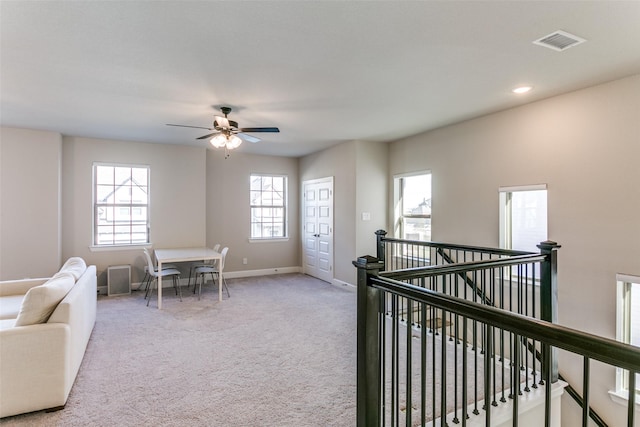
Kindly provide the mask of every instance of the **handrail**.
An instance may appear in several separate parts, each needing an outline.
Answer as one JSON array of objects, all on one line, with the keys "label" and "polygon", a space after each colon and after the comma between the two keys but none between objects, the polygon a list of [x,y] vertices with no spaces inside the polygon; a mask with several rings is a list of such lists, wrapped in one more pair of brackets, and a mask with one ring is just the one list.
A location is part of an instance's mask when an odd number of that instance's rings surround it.
[{"label": "handrail", "polygon": [[396,280],[402,280],[427,277],[445,274],[457,274],[489,268],[505,267],[527,263],[541,262],[547,259],[545,255],[527,253],[529,254],[514,256],[508,258],[500,259],[474,261],[452,264],[454,265],[435,265],[429,266],[408,268],[391,271],[386,271],[380,272],[380,276]]},{"label": "handrail", "polygon": [[577,354],[637,373],[640,369],[640,349],[634,346],[545,321],[532,318],[494,307],[481,304],[387,278],[377,277],[371,277],[371,286],[409,298],[415,301],[423,303],[479,321],[501,329],[516,333]]},{"label": "handrail", "polygon": [[381,237],[381,240],[387,242],[413,244],[420,246],[425,246],[437,248],[444,248],[458,250],[463,250],[481,252],[490,253],[498,255],[525,255],[535,253],[535,252],[508,249],[466,245],[458,244],[444,243],[428,241],[412,240],[403,239],[388,237]]}]

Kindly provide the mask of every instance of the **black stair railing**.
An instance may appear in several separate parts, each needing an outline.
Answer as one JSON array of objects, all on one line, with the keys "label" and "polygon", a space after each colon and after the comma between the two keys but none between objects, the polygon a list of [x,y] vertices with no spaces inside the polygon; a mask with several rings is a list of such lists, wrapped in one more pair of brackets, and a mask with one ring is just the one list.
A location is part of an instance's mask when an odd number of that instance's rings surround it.
[{"label": "black stair railing", "polygon": [[[385,274],[388,278],[406,280],[419,277],[427,267],[437,268],[444,274],[443,263],[457,268],[452,270],[475,295],[473,299],[486,305],[503,308],[534,316],[553,323],[557,323],[557,249],[561,247],[552,241],[543,242],[538,246],[541,252],[537,254],[529,252],[492,248],[429,242],[390,238],[386,237],[386,230],[377,230],[376,235],[377,258],[381,264],[381,272],[391,267],[395,272]],[[482,261],[486,261],[488,266],[495,266],[495,260],[507,257],[513,260],[527,260],[540,263],[540,300],[538,304],[540,313],[536,314],[536,296],[531,296],[532,311],[524,312],[505,306],[503,302],[496,305],[483,286],[478,286],[473,277],[469,275],[470,267],[482,267]],[[559,379],[567,383],[566,391],[579,406],[585,411],[598,427],[608,427],[607,423],[588,405],[578,391],[558,373],[556,349],[542,349],[555,353],[549,356],[554,362],[551,368],[551,378],[553,383]],[[541,362],[541,353],[535,347],[535,343],[524,343],[526,348],[537,361]],[[396,258],[407,257],[408,254],[412,262],[400,261]],[[532,280],[536,280],[535,276],[536,268],[531,268]],[[540,255],[544,258],[530,258],[534,255]],[[400,305],[410,305],[405,301],[400,301]],[[521,295],[516,298],[521,301]],[[529,296],[525,291],[524,297]]]},{"label": "black stair railing", "polygon": [[[640,350],[636,347],[555,324],[427,289],[381,276],[379,272],[383,264],[373,257],[363,257],[353,263],[358,269],[358,382],[357,389],[358,401],[357,414],[358,426],[377,426],[385,424],[382,394],[380,362],[381,357],[380,342],[383,336],[381,330],[384,324],[381,320],[384,316],[382,308],[383,294],[388,293],[440,310],[445,314],[451,312],[462,318],[463,322],[478,322],[487,338],[487,348],[493,348],[494,332],[505,331],[515,336],[514,343],[518,342],[520,337],[526,338],[528,342],[542,342],[542,357],[544,369],[545,395],[550,396],[553,382],[551,377],[553,360],[550,349],[559,348],[582,356],[584,361],[584,389],[589,390],[589,364],[591,360],[597,360],[606,364],[628,370],[630,389],[635,389],[635,376],[640,370]],[[489,387],[485,381],[484,406],[486,425],[491,425],[493,405],[488,404],[490,397]],[[627,423],[629,427],[634,425],[635,394],[631,393],[628,400]],[[544,426],[550,426],[551,402],[546,398],[545,405]],[[513,400],[513,425],[517,425],[518,413],[518,399],[516,394]],[[588,412],[585,408],[583,412],[583,425],[587,426]],[[490,377],[493,364],[485,362],[485,367]],[[518,365],[518,345],[514,344],[515,360]],[[463,412],[460,422],[465,425],[466,417]],[[514,376],[513,383],[517,382],[519,376]]]}]

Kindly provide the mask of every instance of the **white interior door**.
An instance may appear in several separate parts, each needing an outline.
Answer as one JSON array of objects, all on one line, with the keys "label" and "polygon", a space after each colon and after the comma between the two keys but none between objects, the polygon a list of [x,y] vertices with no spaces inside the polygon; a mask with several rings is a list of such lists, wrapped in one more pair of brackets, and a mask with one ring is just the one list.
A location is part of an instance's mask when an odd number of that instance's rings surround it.
[{"label": "white interior door", "polygon": [[303,228],[302,232],[303,238],[303,257],[304,273],[331,283],[333,279],[333,177],[307,181],[303,182]]}]

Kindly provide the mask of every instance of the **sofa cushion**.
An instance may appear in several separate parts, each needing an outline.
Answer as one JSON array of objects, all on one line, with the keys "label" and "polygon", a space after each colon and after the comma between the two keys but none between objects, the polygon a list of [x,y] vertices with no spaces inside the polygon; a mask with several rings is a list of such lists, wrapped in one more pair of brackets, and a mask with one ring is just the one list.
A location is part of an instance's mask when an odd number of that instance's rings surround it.
[{"label": "sofa cushion", "polygon": [[59,272],[49,280],[45,284],[31,288],[24,297],[15,325],[22,326],[46,322],[60,301],[62,300],[75,284],[74,276],[68,272]]},{"label": "sofa cushion", "polygon": [[78,257],[70,257],[61,268],[58,272],[67,272],[71,273],[76,281],[82,276],[86,269],[86,263],[82,258]]},{"label": "sofa cushion", "polygon": [[0,297],[0,320],[7,319],[16,319],[20,310],[21,305],[24,298],[24,294],[19,295],[8,295]]}]

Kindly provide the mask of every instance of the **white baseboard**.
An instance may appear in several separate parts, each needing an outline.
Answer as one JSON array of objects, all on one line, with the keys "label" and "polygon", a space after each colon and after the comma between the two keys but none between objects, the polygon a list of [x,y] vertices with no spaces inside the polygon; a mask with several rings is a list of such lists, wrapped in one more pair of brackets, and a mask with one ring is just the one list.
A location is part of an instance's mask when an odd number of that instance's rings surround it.
[{"label": "white baseboard", "polygon": [[356,290],[356,286],[347,282],[342,281],[334,278],[332,282],[333,285],[343,288],[347,288],[350,290]]},{"label": "white baseboard", "polygon": [[224,272],[225,278],[229,279],[238,278],[259,276],[279,274],[296,273],[302,273],[302,267],[280,267],[278,268],[273,268],[257,270],[247,270],[231,272]]},{"label": "white baseboard", "polygon": [[[274,268],[255,270],[248,270],[228,272],[224,272],[225,278],[229,279],[260,276],[293,273],[302,273],[302,267],[277,267],[279,268]],[[143,285],[139,282],[131,282],[131,290],[134,291],[139,290]],[[168,288],[173,286],[172,280],[168,279],[163,279],[163,289]],[[98,286],[98,293],[107,295],[107,286]],[[183,277],[179,279],[181,286],[186,286],[188,283],[188,277]],[[333,284],[352,286],[345,282],[337,281],[341,283],[335,283]]]}]

